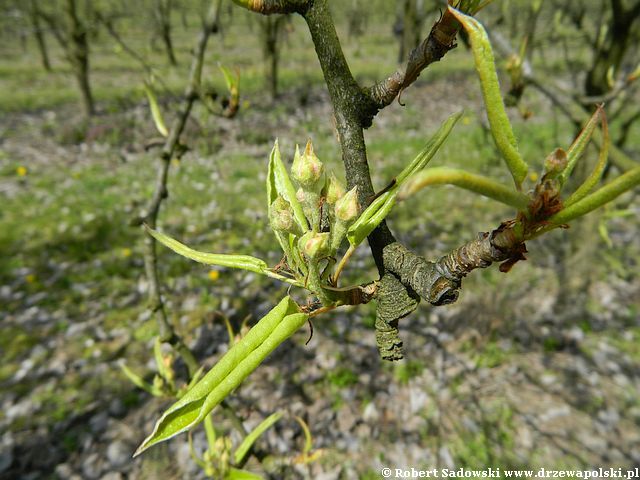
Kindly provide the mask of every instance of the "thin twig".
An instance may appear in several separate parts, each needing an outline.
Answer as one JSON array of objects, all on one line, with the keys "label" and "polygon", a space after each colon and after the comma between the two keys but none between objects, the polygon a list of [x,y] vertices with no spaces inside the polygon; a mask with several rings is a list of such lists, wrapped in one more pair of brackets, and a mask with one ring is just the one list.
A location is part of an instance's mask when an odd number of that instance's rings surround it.
[{"label": "thin twig", "polygon": [[[141,221],[155,230],[162,202],[168,195],[168,176],[170,164],[179,142],[194,102],[196,99],[202,71],[206,46],[217,18],[216,6],[210,10],[199,36],[194,53],[190,71],[188,84],[184,93],[179,113],[173,123],[160,155],[155,190]],[[171,345],[183,359],[189,371],[189,375],[193,376],[198,369],[198,363],[193,354],[181,337],[177,335],[168,318],[161,292],[161,284],[158,271],[158,262],[155,239],[145,232],[145,243],[144,258],[146,275],[149,283],[149,308],[155,315],[158,326],[160,340]]]}]

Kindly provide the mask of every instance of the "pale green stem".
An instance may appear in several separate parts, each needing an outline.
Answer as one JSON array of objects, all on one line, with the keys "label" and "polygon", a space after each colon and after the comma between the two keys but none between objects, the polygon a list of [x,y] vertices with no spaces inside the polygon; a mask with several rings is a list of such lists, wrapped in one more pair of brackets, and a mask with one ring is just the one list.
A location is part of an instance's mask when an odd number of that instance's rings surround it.
[{"label": "pale green stem", "polygon": [[216,435],[212,420],[212,415],[210,412],[204,419],[204,425],[207,441],[209,448],[209,452],[215,452],[215,447]]},{"label": "pale green stem", "polygon": [[299,287],[304,288],[304,285],[299,281],[276,273],[270,270],[264,270],[263,273],[267,276],[292,285],[295,286]]},{"label": "pale green stem", "polygon": [[341,273],[347,263],[352,255],[356,251],[357,246],[351,245],[349,247],[340,261],[337,266],[333,278],[333,285],[337,285]]},{"label": "pale green stem", "polygon": [[430,185],[445,184],[451,184],[487,197],[522,211],[526,210],[530,200],[528,196],[511,188],[505,186],[489,178],[459,169],[444,167],[438,167],[426,170],[415,175],[402,187],[398,196],[398,200],[405,198]]}]

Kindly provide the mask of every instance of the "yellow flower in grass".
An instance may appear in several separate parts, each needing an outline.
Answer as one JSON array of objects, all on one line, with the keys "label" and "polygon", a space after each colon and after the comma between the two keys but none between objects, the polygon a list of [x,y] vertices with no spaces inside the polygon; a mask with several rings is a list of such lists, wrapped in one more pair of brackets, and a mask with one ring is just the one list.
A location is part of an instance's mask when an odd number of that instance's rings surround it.
[{"label": "yellow flower in grass", "polygon": [[220,274],[218,270],[210,270],[208,273],[208,277],[211,281],[215,281],[219,279]]},{"label": "yellow flower in grass", "polygon": [[23,177],[27,175],[28,171],[26,167],[22,166],[18,166],[16,169],[16,173],[19,177]]},{"label": "yellow flower in grass", "polygon": [[127,258],[131,256],[132,254],[132,250],[129,248],[123,248],[121,251],[121,255],[125,258]]},{"label": "yellow flower in grass", "polygon": [[28,284],[32,284],[35,283],[37,278],[35,274],[27,274],[25,278],[25,279]]},{"label": "yellow flower in grass", "polygon": [[535,172],[531,172],[529,175],[529,177],[532,182],[536,182],[537,181],[539,177],[537,173]]}]

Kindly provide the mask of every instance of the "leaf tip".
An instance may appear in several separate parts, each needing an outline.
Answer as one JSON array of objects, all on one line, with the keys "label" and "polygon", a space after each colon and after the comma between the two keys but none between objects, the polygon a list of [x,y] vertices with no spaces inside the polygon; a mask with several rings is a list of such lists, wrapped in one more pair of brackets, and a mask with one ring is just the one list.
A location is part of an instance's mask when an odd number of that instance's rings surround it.
[{"label": "leaf tip", "polygon": [[150,446],[146,444],[148,443],[148,438],[141,443],[133,454],[132,457],[132,459],[137,457],[146,450],[146,449]]}]

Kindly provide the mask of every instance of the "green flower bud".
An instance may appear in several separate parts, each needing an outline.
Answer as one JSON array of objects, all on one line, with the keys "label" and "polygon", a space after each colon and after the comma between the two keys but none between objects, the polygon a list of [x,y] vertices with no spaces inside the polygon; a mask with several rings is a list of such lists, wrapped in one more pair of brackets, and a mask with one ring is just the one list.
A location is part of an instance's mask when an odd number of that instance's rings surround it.
[{"label": "green flower bud", "polygon": [[359,209],[360,210],[357,198],[357,185],[335,203],[335,214],[337,219],[345,224],[349,224],[356,220],[359,215]]},{"label": "green flower bud", "polygon": [[294,218],[290,204],[281,196],[279,195],[272,203],[269,210],[269,219],[272,229],[277,232],[292,233],[296,234],[299,230],[298,226]]},{"label": "green flower bud", "polygon": [[154,377],[153,381],[153,385],[154,389],[158,391],[162,391],[165,383],[162,377],[161,376],[156,374]]},{"label": "green flower bud", "polygon": [[296,192],[296,199],[302,204],[304,204],[307,197],[305,194],[305,192],[301,186]]},{"label": "green flower bud", "polygon": [[301,156],[297,145],[296,151],[291,169],[291,176],[306,190],[311,190],[319,193],[324,183],[324,166],[315,154],[310,140],[306,146],[304,153]]},{"label": "green flower bud", "polygon": [[318,233],[311,231],[309,231],[300,238],[298,245],[299,249],[303,252],[306,257],[310,259],[315,259],[328,253],[330,244],[330,235],[328,232],[322,233]]},{"label": "green flower bud", "polygon": [[326,194],[326,203],[330,205],[335,205],[338,200],[342,198],[345,194],[345,189],[342,183],[337,179],[333,173],[332,173],[329,179]]},{"label": "green flower bud", "polygon": [[566,152],[562,148],[557,148],[550,154],[549,154],[545,160],[545,173],[549,178],[553,178],[562,172],[566,168],[568,161]]}]

